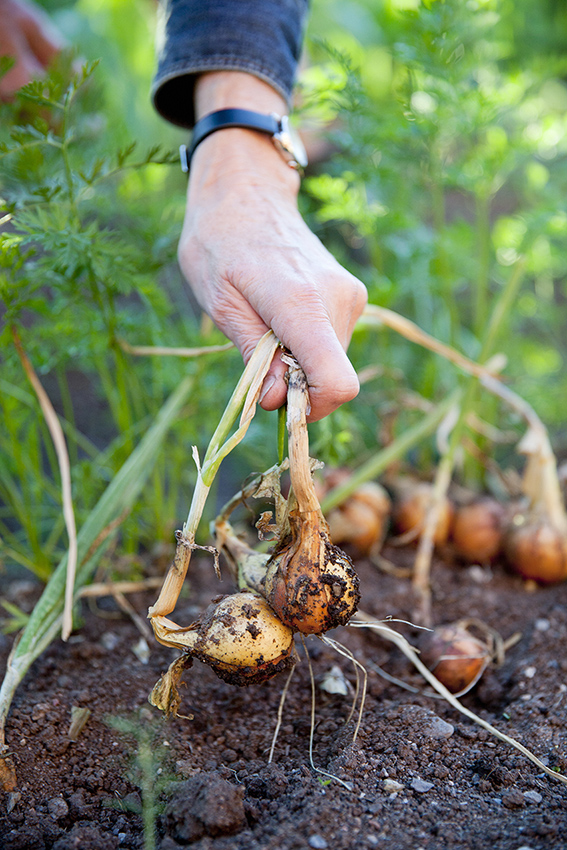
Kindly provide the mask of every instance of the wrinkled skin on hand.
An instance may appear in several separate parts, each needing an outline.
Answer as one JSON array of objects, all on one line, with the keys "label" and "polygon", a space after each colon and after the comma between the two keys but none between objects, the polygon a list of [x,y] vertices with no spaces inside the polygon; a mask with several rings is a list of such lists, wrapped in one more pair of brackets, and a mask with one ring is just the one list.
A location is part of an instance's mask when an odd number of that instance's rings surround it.
[{"label": "wrinkled skin on hand", "polygon": [[[179,262],[201,306],[211,317],[217,326],[236,344],[246,361],[260,338],[269,327],[300,363],[307,376],[311,406],[309,421],[316,421],[358,394],[358,378],[345,352],[355,324],[366,304],[365,286],[338,264],[304,222],[297,208],[299,175],[285,163],[268,136],[252,131],[232,127],[212,134],[199,145],[192,159],[186,215],[179,247]],[[286,399],[285,366],[276,356],[264,384],[261,405],[267,410],[277,409]],[[231,104],[263,111],[284,111],[286,104],[254,105],[227,95],[224,102],[209,102],[202,113]]]},{"label": "wrinkled skin on hand", "polygon": [[59,52],[63,45],[62,39],[53,26],[44,11],[28,0],[0,0],[0,55],[14,58],[14,65],[0,80],[0,99],[7,100],[20,88],[35,78],[41,77],[49,64]]}]

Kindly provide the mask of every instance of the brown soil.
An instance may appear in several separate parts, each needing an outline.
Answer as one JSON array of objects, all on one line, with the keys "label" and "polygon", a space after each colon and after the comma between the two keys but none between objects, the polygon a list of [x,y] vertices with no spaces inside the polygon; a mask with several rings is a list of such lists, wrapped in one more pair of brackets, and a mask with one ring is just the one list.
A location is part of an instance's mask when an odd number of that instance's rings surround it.
[{"label": "brown soil", "polygon": [[[352,745],[353,721],[345,726],[351,699],[317,690],[313,758],[315,765],[341,779],[346,785],[315,771],[309,763],[310,699],[309,670],[303,655],[290,685],[273,763],[267,760],[285,674],[262,686],[238,688],[225,684],[198,661],[185,675],[181,712],[194,718],[166,721],[146,702],[149,690],[177,653],[152,642],[147,664],[131,651],[141,637],[130,619],[119,614],[111,602],[100,600],[97,611],[84,603],[82,623],[68,643],[56,642],[36,663],[16,695],[8,722],[7,741],[16,761],[19,785],[0,805],[0,847],[4,850],[100,850],[146,847],[141,812],[144,799],[149,823],[155,817],[157,847],[167,850],[190,845],[197,850],[290,850],[366,848],[429,850],[433,848],[511,850],[566,847],[567,841],[567,789],[519,754],[461,715],[442,700],[406,690],[382,677],[377,667],[423,691],[425,684],[399,651],[369,631],[340,628],[333,633],[369,670],[369,687],[358,741]],[[463,703],[534,751],[548,766],[567,773],[567,586],[532,589],[500,568],[456,567],[440,560],[434,567],[434,610],[437,623],[474,615],[508,637],[518,630],[523,634],[500,667],[491,667]],[[414,602],[408,581],[379,572],[368,562],[359,562],[363,609],[377,617],[411,619]],[[228,581],[218,584],[209,561],[194,559],[190,592],[178,607],[176,621],[188,624],[216,593],[231,591]],[[316,679],[337,663],[353,685],[353,666],[317,639],[307,641]],[[76,741],[69,740],[68,730],[73,706],[90,708],[90,719]],[[151,594],[131,598],[142,616],[155,595]],[[411,562],[411,552],[385,551],[398,564]],[[11,640],[0,636],[1,661],[5,662]],[[417,630],[398,626],[415,643]]]}]

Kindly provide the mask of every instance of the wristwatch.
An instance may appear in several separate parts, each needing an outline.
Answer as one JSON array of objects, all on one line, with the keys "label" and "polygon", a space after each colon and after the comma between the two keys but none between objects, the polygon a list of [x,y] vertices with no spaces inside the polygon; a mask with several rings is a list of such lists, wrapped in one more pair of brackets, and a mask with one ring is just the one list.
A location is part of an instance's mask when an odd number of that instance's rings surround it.
[{"label": "wristwatch", "polygon": [[265,114],[243,109],[229,108],[213,112],[205,116],[196,123],[194,127],[190,146],[180,145],[181,168],[184,172],[188,172],[192,155],[199,144],[212,133],[227,128],[242,128],[254,130],[270,136],[275,146],[289,166],[301,172],[307,166],[307,157],[305,149],[297,134],[291,128],[288,116],[279,116],[275,113]]}]

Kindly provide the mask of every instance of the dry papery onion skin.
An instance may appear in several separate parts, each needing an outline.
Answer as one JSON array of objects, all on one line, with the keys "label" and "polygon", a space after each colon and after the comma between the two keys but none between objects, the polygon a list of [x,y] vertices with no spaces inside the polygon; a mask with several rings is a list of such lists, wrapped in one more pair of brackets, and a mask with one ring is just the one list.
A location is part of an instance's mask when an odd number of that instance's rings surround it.
[{"label": "dry papery onion skin", "polygon": [[[281,622],[264,599],[255,593],[245,591],[218,598],[211,603],[195,623],[186,628],[178,628],[170,638],[174,638],[176,647],[185,649],[185,666],[190,666],[190,659],[196,658],[210,666],[221,679],[239,686],[263,683],[278,673],[294,665],[295,659],[292,630]],[[155,634],[160,639],[159,630]]]},{"label": "dry papery onion skin", "polygon": [[504,550],[507,562],[511,569],[526,579],[530,579],[541,584],[559,583],[567,579],[567,531],[558,528],[546,518],[531,517],[523,514],[516,514],[505,535]]},{"label": "dry papery onion skin", "polygon": [[474,636],[459,623],[438,626],[430,632],[424,632],[419,642],[420,657],[423,662],[440,682],[453,694],[462,694],[471,688],[478,680],[491,659],[491,652],[485,643]]},{"label": "dry papery onion skin", "polygon": [[356,611],[360,598],[359,581],[350,557],[330,541],[327,525],[319,511],[302,512],[292,510],[289,515],[289,533],[280,541],[268,562],[265,584],[267,599],[281,621],[291,628],[304,634],[320,634],[336,627],[345,625]]}]

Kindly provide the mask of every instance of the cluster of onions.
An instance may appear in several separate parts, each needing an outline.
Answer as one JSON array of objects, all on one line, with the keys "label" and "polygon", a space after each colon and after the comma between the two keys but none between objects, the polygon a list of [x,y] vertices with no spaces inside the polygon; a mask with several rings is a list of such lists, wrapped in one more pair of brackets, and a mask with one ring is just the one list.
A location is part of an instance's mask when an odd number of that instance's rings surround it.
[{"label": "cluster of onions", "polygon": [[[195,658],[209,665],[220,678],[232,684],[245,685],[262,683],[295,663],[294,633],[318,634],[347,623],[356,610],[360,598],[358,578],[350,558],[331,541],[328,524],[323,516],[313,482],[308,446],[306,415],[309,400],[305,375],[294,359],[289,356],[287,425],[289,437],[289,465],[291,488],[284,510],[277,476],[276,523],[269,528],[278,540],[270,557],[259,553],[235,536],[226,517],[217,519],[215,530],[217,545],[223,552],[241,588],[239,592],[216,599],[195,623],[182,628],[164,616],[154,617],[152,623],[156,637],[163,644],[180,648],[183,653],[160,679],[150,695],[150,702],[168,715],[177,713],[180,703],[178,684],[183,671],[191,666]],[[183,551],[175,555],[183,560]],[[261,521],[266,526],[265,515]]]}]

